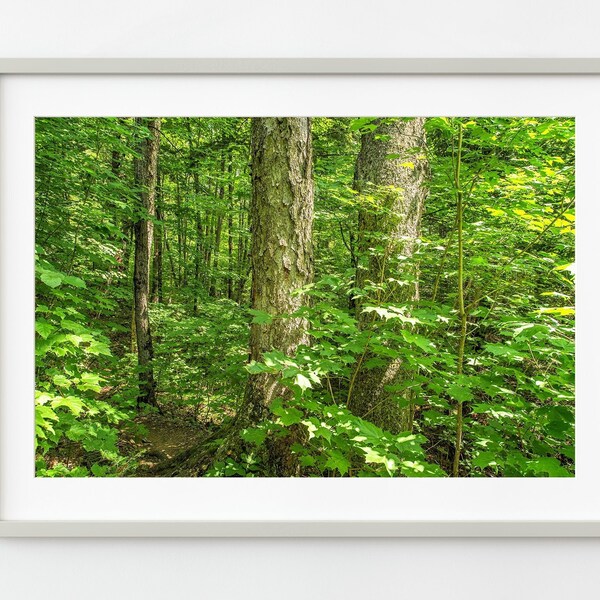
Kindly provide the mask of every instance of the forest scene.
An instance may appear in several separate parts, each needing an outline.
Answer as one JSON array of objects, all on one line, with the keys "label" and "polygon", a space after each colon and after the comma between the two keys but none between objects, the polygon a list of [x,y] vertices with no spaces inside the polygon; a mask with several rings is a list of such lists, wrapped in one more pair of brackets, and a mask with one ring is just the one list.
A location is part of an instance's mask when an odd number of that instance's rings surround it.
[{"label": "forest scene", "polygon": [[36,314],[35,469],[37,477],[574,477],[575,467],[575,119],[564,117],[109,117],[35,118],[36,206],[35,237]]}]

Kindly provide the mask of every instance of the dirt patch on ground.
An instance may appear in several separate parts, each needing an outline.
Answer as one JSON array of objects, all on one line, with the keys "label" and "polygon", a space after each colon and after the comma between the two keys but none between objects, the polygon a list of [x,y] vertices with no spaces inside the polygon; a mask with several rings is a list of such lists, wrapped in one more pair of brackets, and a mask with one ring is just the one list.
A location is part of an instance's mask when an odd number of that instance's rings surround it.
[{"label": "dirt patch on ground", "polygon": [[147,431],[137,444],[137,450],[143,452],[140,461],[140,465],[147,468],[169,459],[190,448],[197,444],[202,437],[206,435],[206,429],[199,424],[168,415],[154,414],[139,417],[136,422],[144,427]]}]

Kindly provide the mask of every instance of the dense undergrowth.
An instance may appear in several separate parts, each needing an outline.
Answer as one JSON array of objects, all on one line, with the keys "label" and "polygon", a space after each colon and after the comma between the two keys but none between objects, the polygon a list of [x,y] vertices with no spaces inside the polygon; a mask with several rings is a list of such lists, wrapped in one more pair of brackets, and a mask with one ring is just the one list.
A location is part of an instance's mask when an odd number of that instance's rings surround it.
[{"label": "dense undergrowth", "polygon": [[[452,474],[458,407],[463,415],[460,477],[569,477],[575,473],[574,428],[574,122],[569,119],[438,119],[427,119],[431,180],[416,251],[409,257],[399,256],[396,276],[358,288],[355,273],[365,261],[355,245],[357,212],[379,193],[357,193],[353,185],[353,166],[361,133],[374,119],[316,119],[313,126],[316,183],[315,282],[300,291],[311,299],[296,315],[273,315],[250,309],[249,291],[247,126],[246,119],[165,119],[161,169],[161,217],[154,220],[164,247],[161,288],[150,309],[158,406],[139,409],[135,337],[132,333],[131,222],[136,219],[135,188],[129,173],[135,151],[129,141],[132,125],[126,119],[37,119],[36,330],[36,471],[38,476],[136,476],[146,453],[144,413],[190,423],[217,448],[236,422],[249,376],[268,372],[291,391],[271,404],[269,418],[239,430],[243,451],[237,456],[222,456],[207,469],[206,476],[264,476],[263,449],[267,441],[302,429],[300,441],[291,446],[302,476],[373,476],[444,477]],[[352,412],[351,392],[356,372],[380,367],[398,360],[412,377],[388,389],[410,412],[410,428],[394,435]],[[290,356],[273,349],[258,361],[248,361],[249,326],[294,317],[306,318],[311,343]],[[457,285],[459,257],[456,242],[455,174],[458,130],[465,139],[461,159],[465,193],[463,265],[467,314],[464,365],[458,370],[460,326]],[[385,301],[392,287],[412,285],[418,277],[418,297],[402,303]],[[197,215],[215,222],[202,244],[194,235]],[[367,250],[371,254],[384,252],[385,239]],[[361,326],[360,315],[369,315],[369,328]],[[201,162],[189,159],[195,150]]]}]

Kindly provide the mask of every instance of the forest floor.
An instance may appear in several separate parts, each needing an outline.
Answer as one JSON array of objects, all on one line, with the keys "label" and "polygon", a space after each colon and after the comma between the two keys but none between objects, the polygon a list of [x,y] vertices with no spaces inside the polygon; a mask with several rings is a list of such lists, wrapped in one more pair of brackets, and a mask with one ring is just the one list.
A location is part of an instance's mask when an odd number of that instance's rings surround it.
[{"label": "forest floor", "polygon": [[139,462],[139,466],[142,471],[151,470],[159,464],[174,457],[198,444],[201,439],[207,435],[207,427],[198,422],[194,422],[187,411],[173,411],[166,414],[157,413],[140,416],[135,422],[144,427],[146,431],[143,436],[132,441],[134,445],[132,449],[134,453],[142,453]]}]

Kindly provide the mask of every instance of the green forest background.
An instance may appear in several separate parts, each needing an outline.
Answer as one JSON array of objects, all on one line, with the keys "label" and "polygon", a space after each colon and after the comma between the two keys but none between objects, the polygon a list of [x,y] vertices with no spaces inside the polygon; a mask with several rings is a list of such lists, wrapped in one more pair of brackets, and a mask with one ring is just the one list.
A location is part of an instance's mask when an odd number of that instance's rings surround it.
[{"label": "green forest background", "polygon": [[36,119],[36,472],[38,476],[364,476],[561,477],[574,475],[574,263],[575,121],[569,118],[40,118]]}]

